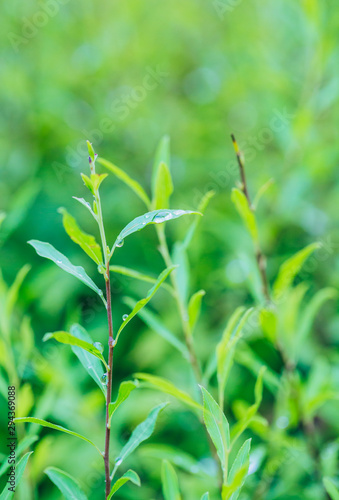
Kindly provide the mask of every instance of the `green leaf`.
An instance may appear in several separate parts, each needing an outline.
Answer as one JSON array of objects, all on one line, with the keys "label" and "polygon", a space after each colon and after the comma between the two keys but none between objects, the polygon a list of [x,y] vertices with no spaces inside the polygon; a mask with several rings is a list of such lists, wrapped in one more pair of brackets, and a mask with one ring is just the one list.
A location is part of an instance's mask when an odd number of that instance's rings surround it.
[{"label": "green leaf", "polygon": [[120,233],[117,238],[114,244],[114,248],[122,243],[126,237],[136,232],[141,230],[145,227],[150,224],[158,224],[172,220],[180,217],[184,215],[192,215],[196,214],[201,215],[199,212],[176,209],[177,210],[154,210],[146,213],[141,216],[135,218],[128,224],[125,227]]},{"label": "green leaf", "polygon": [[78,433],[63,427],[38,418],[32,417],[19,417],[21,418],[16,418],[13,420],[17,423],[32,423],[40,425],[44,427],[50,428],[53,429],[72,435],[90,444],[102,455],[102,453],[96,445],[90,440]]},{"label": "green leaf", "polygon": [[253,312],[253,308],[248,309],[245,313],[245,307],[238,307],[229,320],[223,333],[221,341],[218,344],[216,348],[217,362],[217,374],[220,404],[222,404],[223,400],[223,396],[228,376],[233,363],[234,354],[236,345],[242,333],[242,330],[251,313]]},{"label": "green leaf", "polygon": [[208,500],[210,499],[209,492],[206,492],[201,498],[201,500]]},{"label": "green leaf", "polygon": [[96,158],[95,152],[93,147],[91,143],[88,140],[86,141],[88,150],[89,156],[91,160],[91,162],[94,162]]},{"label": "green leaf", "polygon": [[97,221],[97,217],[92,209],[92,208],[89,202],[87,202],[84,198],[80,198],[73,196],[73,200],[74,199],[84,206],[86,208],[87,208],[96,221]]},{"label": "green leaf", "polygon": [[273,291],[274,301],[278,301],[285,293],[291,285],[295,277],[298,273],[306,260],[316,249],[320,248],[321,244],[317,242],[309,245],[284,262],[280,267],[278,274],[273,286]]},{"label": "green leaf", "polygon": [[184,246],[181,242],[177,242],[174,244],[173,251],[172,260],[174,264],[178,266],[178,268],[174,274],[174,278],[176,285],[181,301],[185,304],[187,303],[188,294],[190,277],[189,263],[186,250]]},{"label": "green leaf", "polygon": [[[71,346],[72,350],[88,373],[98,385],[106,398],[106,386],[104,385],[102,380],[104,375],[104,372],[101,361],[97,357],[85,350],[81,348],[76,346]],[[79,339],[91,344],[92,340],[90,336],[86,330],[78,324],[71,325],[70,331],[73,336]]]},{"label": "green leaf", "polygon": [[49,467],[43,471],[49,478],[57,487],[63,495],[67,500],[87,500],[87,497],[81,489],[79,484],[72,476],[65,472],[55,467]]},{"label": "green leaf", "polygon": [[173,192],[173,185],[171,175],[169,168],[165,163],[161,162],[158,167],[156,176],[154,192],[153,191],[152,207],[154,210],[159,209],[167,209],[169,206],[169,201],[170,197]]},{"label": "green leaf", "polygon": [[[121,266],[113,265],[110,266],[110,271],[126,276],[142,281],[146,282],[153,283],[153,284],[157,282],[157,278],[155,278],[135,270]],[[167,291],[173,295],[174,291],[172,287],[166,283],[162,283],[162,287],[167,290]]]},{"label": "green leaf", "polygon": [[[30,435],[32,436],[27,436],[21,440],[16,448],[15,452],[17,457],[19,457],[24,450],[28,448],[35,442],[39,439],[37,435]],[[10,464],[8,460],[10,457],[8,456],[6,460],[4,460],[0,468],[0,477],[7,471],[10,466]]]},{"label": "green leaf", "polygon": [[258,232],[256,220],[255,216],[251,208],[248,203],[248,201],[244,193],[240,190],[236,188],[233,188],[232,191],[231,199],[249,232],[253,241],[255,246],[259,245],[258,244]]},{"label": "green leaf", "polygon": [[260,310],[259,317],[261,327],[266,338],[275,344],[277,337],[277,326],[278,320],[276,312],[273,310],[268,308],[264,308]]},{"label": "green leaf", "polygon": [[141,484],[140,478],[136,472],[130,469],[120,478],[115,482],[107,499],[108,500],[110,500],[114,494],[115,493],[127,482],[130,481],[134,484],[138,486],[142,485]]},{"label": "green leaf", "polygon": [[[186,250],[187,249],[193,238],[194,234],[201,219],[199,218],[195,218],[195,219],[191,224],[183,242],[183,246]],[[210,201],[216,193],[212,189],[204,194],[198,206],[198,207],[197,211],[202,214],[204,214],[207,207]]]},{"label": "green leaf", "polygon": [[169,445],[153,444],[145,444],[140,452],[142,458],[152,458],[158,461],[166,459],[170,461],[174,465],[191,474],[209,475],[204,469],[204,464],[199,462],[199,461],[187,453],[178,448]]},{"label": "green leaf", "polygon": [[162,163],[166,165],[170,170],[170,138],[168,135],[164,135],[159,142],[156,150],[153,164],[152,175],[152,192],[154,193],[156,188],[156,184],[158,171],[159,167]]},{"label": "green leaf", "polygon": [[272,178],[271,178],[263,185],[261,187],[258,191],[253,202],[253,206],[255,210],[256,210],[262,197],[266,192],[274,183],[274,179]]},{"label": "green leaf", "polygon": [[[150,311],[146,307],[138,312],[138,314],[150,329],[154,330],[158,334],[181,353],[186,360],[189,360],[189,353],[186,345],[181,342],[173,333],[169,331],[158,316]],[[124,303],[130,307],[130,308],[134,308],[137,302],[129,298],[124,298]]]},{"label": "green leaf", "polygon": [[4,310],[0,318],[1,325],[3,332],[7,337],[11,335],[10,321],[11,323],[11,316],[15,305],[18,299],[18,294],[24,280],[31,268],[31,266],[26,263],[19,271],[16,276],[14,281],[10,287],[7,291],[5,297],[5,305]]},{"label": "green leaf", "polygon": [[123,322],[120,327],[117,333],[115,342],[117,342],[121,332],[131,320],[132,318],[136,316],[141,309],[147,305],[147,304],[155,294],[169,274],[175,269],[175,266],[172,266],[165,269],[159,276],[155,284],[148,292],[146,297],[137,302],[132,311]]},{"label": "green leaf", "polygon": [[146,419],[135,428],[126,444],[124,446],[115,462],[115,471],[127,457],[144,441],[148,439],[152,434],[154,430],[157,419],[160,412],[168,403],[161,403],[152,409]]},{"label": "green leaf", "polygon": [[103,296],[103,293],[86,273],[83,267],[79,266],[75,266],[69,261],[67,257],[54,248],[50,243],[34,240],[30,240],[28,243],[34,248],[39,255],[52,261],[56,264],[62,269],[68,273],[76,277],[99,295],[105,304],[105,300]]},{"label": "green leaf", "polygon": [[79,245],[88,256],[95,262],[99,265],[103,263],[102,254],[100,245],[96,242],[95,237],[86,233],[81,230],[76,221],[74,217],[69,214],[65,208],[59,208],[59,213],[61,213],[63,217],[63,225],[67,234],[75,243]]},{"label": "green leaf", "polygon": [[109,404],[109,426],[110,428],[111,419],[114,413],[117,409],[129,396],[132,391],[137,387],[137,383],[135,382],[129,381],[125,381],[120,384],[120,385],[117,398],[115,401]]},{"label": "green leaf", "polygon": [[[16,465],[15,468],[15,492],[22,479],[27,463],[29,458],[33,452],[28,452],[22,457]],[[9,484],[7,482],[0,496],[0,500],[10,500],[14,497],[14,492],[9,490],[8,489]]]},{"label": "green leaf", "polygon": [[199,317],[201,309],[202,299],[205,294],[206,294],[205,290],[200,290],[191,296],[188,306],[188,310],[189,322],[191,331],[192,333],[194,329]]},{"label": "green leaf", "polygon": [[329,477],[324,477],[323,479],[323,483],[325,488],[331,499],[332,500],[339,500],[339,491],[335,484],[335,482]]},{"label": "green leaf", "polygon": [[222,410],[210,394],[205,388],[201,387],[203,395],[204,405],[203,416],[206,428],[217,451],[217,453],[221,463],[223,472],[223,478],[227,477],[227,468],[228,456],[230,448],[230,434],[228,421]]},{"label": "green leaf", "polygon": [[181,495],[180,495],[178,479],[175,470],[168,460],[164,460],[162,464],[162,469],[161,473],[162,481],[162,488],[165,500],[181,500]]},{"label": "green leaf", "polygon": [[133,179],[126,173],[121,169],[110,162],[104,159],[99,157],[96,161],[113,173],[116,177],[122,181],[135,192],[135,193],[145,204],[149,209],[151,205],[151,202],[148,196],[142,187],[138,182]]},{"label": "green leaf", "polygon": [[81,177],[85,185],[94,196],[95,192],[92,180],[86,175],[82,173],[81,172]]},{"label": "green leaf", "polygon": [[231,467],[228,479],[228,486],[230,490],[230,493],[239,493],[241,488],[245,481],[246,476],[248,472],[249,462],[249,455],[251,443],[251,439],[247,439],[240,449]]},{"label": "green leaf", "polygon": [[169,381],[161,377],[156,376],[144,373],[136,373],[134,376],[138,379],[146,382],[155,388],[174,397],[179,400],[191,407],[195,409],[202,410],[202,406],[191,398],[187,393],[179,389],[173,384]]},{"label": "green leaf", "polygon": [[107,364],[102,354],[94,345],[75,336],[69,333],[62,331],[51,333],[46,333],[43,338],[44,342],[53,338],[59,342],[59,343],[66,344],[79,347],[84,350],[90,353],[94,356],[98,358],[104,364],[106,369],[108,370]]}]

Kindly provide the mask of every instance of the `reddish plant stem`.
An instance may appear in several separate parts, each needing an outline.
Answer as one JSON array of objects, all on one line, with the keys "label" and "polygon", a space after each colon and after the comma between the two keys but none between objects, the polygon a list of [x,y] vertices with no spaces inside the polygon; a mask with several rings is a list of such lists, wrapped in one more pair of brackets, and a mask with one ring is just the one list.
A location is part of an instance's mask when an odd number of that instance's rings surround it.
[{"label": "reddish plant stem", "polygon": [[109,454],[110,442],[109,408],[109,405],[111,401],[113,370],[113,352],[114,348],[113,329],[112,314],[111,291],[110,278],[109,263],[108,261],[106,271],[107,275],[106,280],[106,290],[107,310],[107,314],[109,334],[109,341],[108,339],[109,351],[108,361],[109,371],[107,374],[108,379],[107,384],[106,416],[105,427],[105,450],[104,454],[105,472],[105,483],[106,487],[105,492],[105,498],[107,499],[111,489],[110,470]]}]

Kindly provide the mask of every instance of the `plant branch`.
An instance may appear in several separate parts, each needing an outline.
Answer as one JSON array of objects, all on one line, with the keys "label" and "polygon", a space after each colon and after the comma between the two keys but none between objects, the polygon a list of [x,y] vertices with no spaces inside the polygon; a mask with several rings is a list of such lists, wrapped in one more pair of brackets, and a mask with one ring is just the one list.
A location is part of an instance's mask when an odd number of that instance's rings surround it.
[{"label": "plant branch", "polygon": [[[262,287],[262,291],[267,303],[271,301],[267,276],[266,263],[266,258],[258,243],[255,253],[256,260],[261,280]],[[237,142],[234,135],[232,133],[231,136],[239,167],[241,180],[241,187],[244,194],[248,202],[249,207],[253,212],[255,211],[251,201],[247,184],[244,165],[242,155]]]}]

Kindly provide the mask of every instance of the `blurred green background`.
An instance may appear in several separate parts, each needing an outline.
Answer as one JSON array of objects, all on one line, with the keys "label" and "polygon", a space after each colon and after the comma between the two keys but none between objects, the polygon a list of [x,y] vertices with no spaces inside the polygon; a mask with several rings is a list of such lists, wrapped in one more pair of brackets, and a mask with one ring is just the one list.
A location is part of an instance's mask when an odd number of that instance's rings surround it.
[{"label": "blurred green background", "polygon": [[[175,188],[171,206],[175,208],[195,209],[202,195],[211,188],[216,192],[190,249],[191,292],[203,287],[207,292],[197,336],[197,349],[204,363],[218,340],[227,319],[236,306],[260,302],[260,290],[254,268],[252,245],[230,200],[230,191],[239,178],[229,133],[234,132],[245,155],[248,181],[252,197],[270,177],[275,181],[259,207],[258,215],[262,245],[268,258],[268,274],[271,281],[283,260],[313,241],[321,241],[324,247],[309,260],[301,275],[313,293],[325,286],[339,287],[338,201],[339,197],[338,141],[339,49],[338,43],[339,9],[335,0],[216,0],[100,2],[68,0],[16,1],[2,3],[0,21],[1,58],[0,137],[0,210],[8,213],[0,232],[0,268],[8,286],[24,263],[32,266],[23,285],[13,319],[17,353],[23,348],[18,326],[23,315],[31,316],[36,346],[22,379],[33,387],[22,394],[22,409],[90,435],[98,442],[103,441],[103,399],[67,346],[41,344],[42,334],[66,327],[76,319],[96,338],[106,344],[105,313],[99,302],[87,289],[49,262],[38,257],[26,242],[31,238],[48,241],[93,275],[95,269],[65,234],[57,208],[64,205],[90,233],[95,230],[84,209],[71,198],[87,195],[79,174],[88,170],[86,139],[92,141],[97,153],[122,168],[149,190],[153,157],[157,143],[163,134],[171,135],[171,167]],[[30,476],[17,495],[19,499],[56,499],[61,496],[42,471],[51,464],[77,476],[91,498],[102,498],[103,473],[90,449],[70,437],[44,430],[29,469]],[[157,372],[184,388],[190,387],[186,367],[170,346],[137,319],[126,331],[115,357],[115,384],[138,371]],[[209,468],[208,449],[202,435],[198,442],[199,422],[187,409],[173,402],[169,411],[161,417],[151,442],[175,443]],[[331,375],[338,389],[339,317],[335,300],[323,307],[312,332],[312,346],[306,352],[305,374],[318,361],[332,364]],[[113,176],[103,185],[103,206],[110,243],[131,219],[145,211],[141,201]],[[154,229],[133,235],[115,255],[115,263],[157,275],[163,268]],[[153,403],[168,399],[157,392],[138,390],[117,416],[113,437],[113,450],[128,437],[131,429],[144,418]],[[140,491],[126,485],[119,498],[161,499],[159,461],[140,452],[131,464],[139,471],[144,484]],[[316,489],[309,492],[304,474],[293,479],[294,462],[288,458],[281,473],[286,488],[270,494],[269,499],[326,498]],[[115,325],[126,311],[123,296],[142,297],[149,287],[120,276],[112,281]],[[255,379],[247,369],[236,364],[228,391],[228,405],[238,398],[251,401]],[[322,417],[324,449],[338,437],[338,403],[327,403]],[[182,472],[178,474],[185,499],[195,499],[209,488],[209,480]],[[151,304],[179,337],[180,331],[174,305],[169,305],[164,291]],[[279,367],[279,356],[261,340],[253,339],[252,348],[274,367]],[[166,228],[171,243],[184,236],[188,222],[181,218]],[[253,474],[243,498],[251,498],[261,475]],[[1,395],[1,432],[5,437],[6,413],[5,398]],[[264,393],[264,414],[268,419],[272,411],[272,396]],[[32,485],[39,485],[34,498]],[[0,451],[6,455],[4,440]],[[295,483],[302,489],[292,491]]]}]

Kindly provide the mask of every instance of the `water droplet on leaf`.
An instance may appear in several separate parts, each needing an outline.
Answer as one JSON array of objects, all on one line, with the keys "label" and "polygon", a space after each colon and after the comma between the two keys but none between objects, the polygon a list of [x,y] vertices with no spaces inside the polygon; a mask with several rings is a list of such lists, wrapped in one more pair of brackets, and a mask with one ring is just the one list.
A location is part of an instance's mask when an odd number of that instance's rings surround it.
[{"label": "water droplet on leaf", "polygon": [[121,240],[116,243],[116,247],[120,247],[119,248],[123,246],[124,242],[124,240]]},{"label": "water droplet on leaf", "polygon": [[99,342],[94,342],[93,345],[100,353],[103,353],[104,347],[103,349],[103,345]]},{"label": "water droplet on leaf", "polygon": [[107,373],[104,373],[101,378],[101,382],[105,385],[107,385],[108,377]]},{"label": "water droplet on leaf", "polygon": [[126,321],[127,317],[128,319],[128,314],[124,314],[122,317],[123,321]]}]

